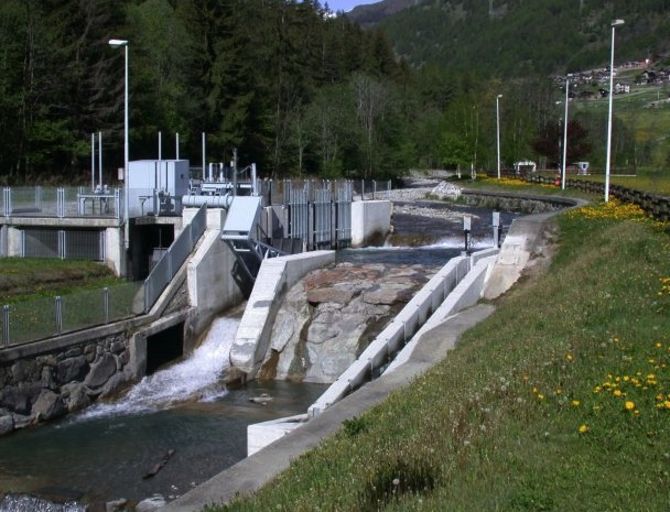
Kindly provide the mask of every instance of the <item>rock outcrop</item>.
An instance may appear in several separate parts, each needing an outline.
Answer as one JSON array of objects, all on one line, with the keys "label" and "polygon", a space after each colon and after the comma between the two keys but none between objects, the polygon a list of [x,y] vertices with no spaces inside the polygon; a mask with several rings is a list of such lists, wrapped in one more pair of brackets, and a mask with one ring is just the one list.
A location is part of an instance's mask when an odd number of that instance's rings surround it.
[{"label": "rock outcrop", "polygon": [[327,383],[332,382],[349,366],[390,320],[428,279],[433,270],[417,265],[390,266],[382,264],[354,265],[350,263],[342,263],[333,267],[312,272],[288,291],[278,312],[272,331],[270,351],[263,364],[258,378]]}]

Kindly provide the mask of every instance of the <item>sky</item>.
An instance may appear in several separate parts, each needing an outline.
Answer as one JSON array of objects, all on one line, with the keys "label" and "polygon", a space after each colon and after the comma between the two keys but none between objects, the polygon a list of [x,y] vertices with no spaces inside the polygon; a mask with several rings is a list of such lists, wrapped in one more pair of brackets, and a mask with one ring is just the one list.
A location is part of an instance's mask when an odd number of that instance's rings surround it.
[{"label": "sky", "polygon": [[[333,11],[340,11],[338,10],[349,11],[354,7],[358,5],[374,3],[380,0],[327,0],[329,8]],[[326,0],[321,1],[322,4],[326,3]]]}]

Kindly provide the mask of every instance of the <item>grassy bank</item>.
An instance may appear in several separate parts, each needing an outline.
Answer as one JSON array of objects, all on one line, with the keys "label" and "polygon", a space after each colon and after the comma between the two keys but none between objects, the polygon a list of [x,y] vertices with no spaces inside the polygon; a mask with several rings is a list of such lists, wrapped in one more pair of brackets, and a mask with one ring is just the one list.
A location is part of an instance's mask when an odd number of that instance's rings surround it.
[{"label": "grassy bank", "polygon": [[113,284],[119,281],[108,267],[100,263],[90,261],[49,259],[43,258],[0,258],[0,303],[4,304],[16,302],[44,296],[64,295],[76,289],[87,288],[99,288]]},{"label": "grassy bank", "polygon": [[449,357],[424,376],[360,418],[348,422],[338,434],[293,463],[290,469],[253,497],[216,510],[666,510],[670,499],[670,332],[670,238],[667,231],[644,219],[636,208],[611,206],[591,207],[559,217],[560,244],[548,273],[525,280],[497,302],[498,310],[491,318],[469,331]]}]

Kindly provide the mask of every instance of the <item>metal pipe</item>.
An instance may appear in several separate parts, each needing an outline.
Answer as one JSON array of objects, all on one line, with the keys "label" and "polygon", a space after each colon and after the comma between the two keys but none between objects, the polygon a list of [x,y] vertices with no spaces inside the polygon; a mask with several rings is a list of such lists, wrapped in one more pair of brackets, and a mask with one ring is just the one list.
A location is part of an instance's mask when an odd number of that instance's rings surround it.
[{"label": "metal pipe", "polygon": [[160,131],[158,131],[158,160],[162,160],[162,132]]},{"label": "metal pipe", "polygon": [[179,150],[179,134],[177,131],[175,134],[175,159],[178,160],[180,159]]},{"label": "metal pipe", "polygon": [[98,184],[101,189],[102,189],[103,184],[102,171],[102,132],[99,132],[98,135],[98,167],[99,177]]},{"label": "metal pipe", "polygon": [[92,191],[96,190],[95,189],[95,134],[91,132],[91,183]]},{"label": "metal pipe", "polygon": [[256,164],[252,162],[251,167],[251,171],[252,187],[252,195],[257,196],[259,195],[258,191],[257,174]]},{"label": "metal pipe", "polygon": [[223,208],[227,209],[231,205],[233,198],[227,194],[222,196],[204,195],[184,195],[182,198],[182,205],[185,207],[200,207],[204,205],[214,208]]},{"label": "metal pipe", "polygon": [[562,172],[561,189],[565,190],[566,183],[567,147],[568,126],[569,104],[569,80],[571,76],[569,73],[566,77],[566,87],[565,104],[564,127],[563,153],[562,158]]},{"label": "metal pipe", "polygon": [[202,182],[206,181],[206,164],[205,166],[206,158],[206,136],[205,132],[202,132]]}]

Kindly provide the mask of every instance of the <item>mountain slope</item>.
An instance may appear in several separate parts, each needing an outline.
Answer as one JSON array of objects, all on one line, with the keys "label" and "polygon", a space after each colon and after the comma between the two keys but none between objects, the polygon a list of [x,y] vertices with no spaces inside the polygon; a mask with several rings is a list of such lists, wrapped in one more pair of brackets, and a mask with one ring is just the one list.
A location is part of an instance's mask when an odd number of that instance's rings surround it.
[{"label": "mountain slope", "polygon": [[[617,30],[616,60],[638,60],[665,54],[670,50],[670,2],[666,0],[540,0],[436,0],[419,2],[387,0],[373,5],[367,19],[362,15],[367,11],[360,9],[353,18],[359,20],[377,20],[389,35],[397,53],[415,66],[433,62],[452,70],[492,73],[508,76],[536,72],[559,72],[607,63],[610,49],[610,21],[615,18],[625,18],[626,25]],[[403,9],[389,15],[392,8],[400,8],[402,3]]]},{"label": "mountain slope", "polygon": [[420,4],[423,0],[383,0],[375,3],[357,6],[348,13],[347,17],[363,26],[369,26],[377,24],[385,18],[408,8]]}]

